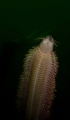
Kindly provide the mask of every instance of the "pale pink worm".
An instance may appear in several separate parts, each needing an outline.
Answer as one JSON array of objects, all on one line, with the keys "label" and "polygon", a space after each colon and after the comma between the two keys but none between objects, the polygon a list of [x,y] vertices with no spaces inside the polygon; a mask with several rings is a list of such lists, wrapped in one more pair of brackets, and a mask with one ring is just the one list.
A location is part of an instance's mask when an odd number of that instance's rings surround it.
[{"label": "pale pink worm", "polygon": [[49,118],[50,109],[52,102],[53,97],[54,99],[55,83],[55,76],[57,72],[58,65],[57,58],[54,52],[53,51],[54,41],[52,37],[50,36],[45,37],[47,38],[43,38],[43,39],[39,46],[36,47],[28,51],[30,52],[26,55],[26,57],[24,63],[23,69],[24,69],[20,79],[18,88],[17,97],[17,106],[19,110],[21,118],[25,120],[45,120]]}]

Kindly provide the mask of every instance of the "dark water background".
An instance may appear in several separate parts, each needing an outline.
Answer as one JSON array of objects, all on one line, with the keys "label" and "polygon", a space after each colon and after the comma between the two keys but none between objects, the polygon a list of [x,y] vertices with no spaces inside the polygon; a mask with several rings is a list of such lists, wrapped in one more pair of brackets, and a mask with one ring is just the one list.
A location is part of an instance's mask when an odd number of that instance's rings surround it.
[{"label": "dark water background", "polygon": [[23,0],[18,1],[18,0],[4,0],[0,1],[0,74],[0,101],[1,99],[0,106],[0,114],[1,120],[7,119],[8,120],[17,120],[16,97],[17,88],[19,79],[19,77],[23,69],[22,67],[23,63],[23,59],[28,50],[34,46],[38,45],[40,41],[36,42],[35,42],[38,37],[44,37],[49,34],[50,35],[52,35],[55,40],[59,42],[60,43],[57,43],[58,46],[54,48],[58,57],[59,67],[58,73],[56,79],[56,88],[57,90],[55,94],[54,104],[52,110],[51,116],[51,120],[60,120],[69,119],[70,115],[70,106],[69,108],[70,102],[70,4],[69,0],[48,0],[37,0],[31,1],[33,0],[26,0],[24,3]]}]

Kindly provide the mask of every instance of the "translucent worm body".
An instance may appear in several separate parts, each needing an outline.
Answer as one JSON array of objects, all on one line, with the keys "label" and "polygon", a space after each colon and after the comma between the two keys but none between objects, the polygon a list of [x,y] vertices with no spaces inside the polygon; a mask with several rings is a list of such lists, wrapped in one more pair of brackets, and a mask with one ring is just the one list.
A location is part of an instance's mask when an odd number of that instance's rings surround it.
[{"label": "translucent worm body", "polygon": [[47,37],[43,39],[39,46],[36,47],[30,50],[28,54],[27,53],[24,63],[24,67],[23,65],[24,70],[21,76],[19,83],[18,91],[17,96],[18,96],[17,100],[17,104],[20,114],[21,118],[25,120],[45,120],[49,118],[50,107],[51,107],[53,96],[54,98],[55,82],[55,77],[57,70],[58,65],[57,62],[57,58],[54,52],[53,51],[54,41],[52,37],[51,36],[47,36]]}]

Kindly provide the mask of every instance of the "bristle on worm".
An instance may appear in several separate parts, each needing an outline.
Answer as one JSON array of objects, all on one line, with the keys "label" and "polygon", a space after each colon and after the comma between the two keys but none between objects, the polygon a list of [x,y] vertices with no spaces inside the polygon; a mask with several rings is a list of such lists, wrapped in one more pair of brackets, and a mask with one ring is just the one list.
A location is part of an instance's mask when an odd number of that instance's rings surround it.
[{"label": "bristle on worm", "polygon": [[54,52],[53,53],[54,39],[50,36],[45,37],[47,38],[43,38],[42,42],[36,47],[30,50],[28,54],[27,54],[25,59],[23,68],[24,68],[23,72],[20,78],[18,89],[17,96],[17,106],[20,113],[20,120],[24,119],[25,120],[45,120],[49,118],[51,103],[52,105],[52,99],[54,98],[55,84],[55,78],[57,71],[58,66],[57,59],[57,58]]}]

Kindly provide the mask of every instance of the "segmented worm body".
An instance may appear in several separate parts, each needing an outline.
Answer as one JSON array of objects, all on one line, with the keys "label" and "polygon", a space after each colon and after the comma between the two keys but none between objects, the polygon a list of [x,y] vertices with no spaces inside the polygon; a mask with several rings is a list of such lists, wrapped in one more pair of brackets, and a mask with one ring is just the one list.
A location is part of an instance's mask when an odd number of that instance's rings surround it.
[{"label": "segmented worm body", "polygon": [[30,50],[28,54],[27,54],[25,59],[23,68],[24,68],[23,72],[20,79],[19,84],[17,96],[18,96],[17,101],[17,105],[20,112],[21,118],[27,120],[45,120],[49,118],[49,114],[51,105],[52,103],[52,99],[54,98],[55,84],[55,77],[57,70],[58,65],[57,62],[57,58],[54,52],[53,51],[54,41],[52,37],[48,36],[47,37],[43,39],[43,40],[40,44],[40,45]]}]

